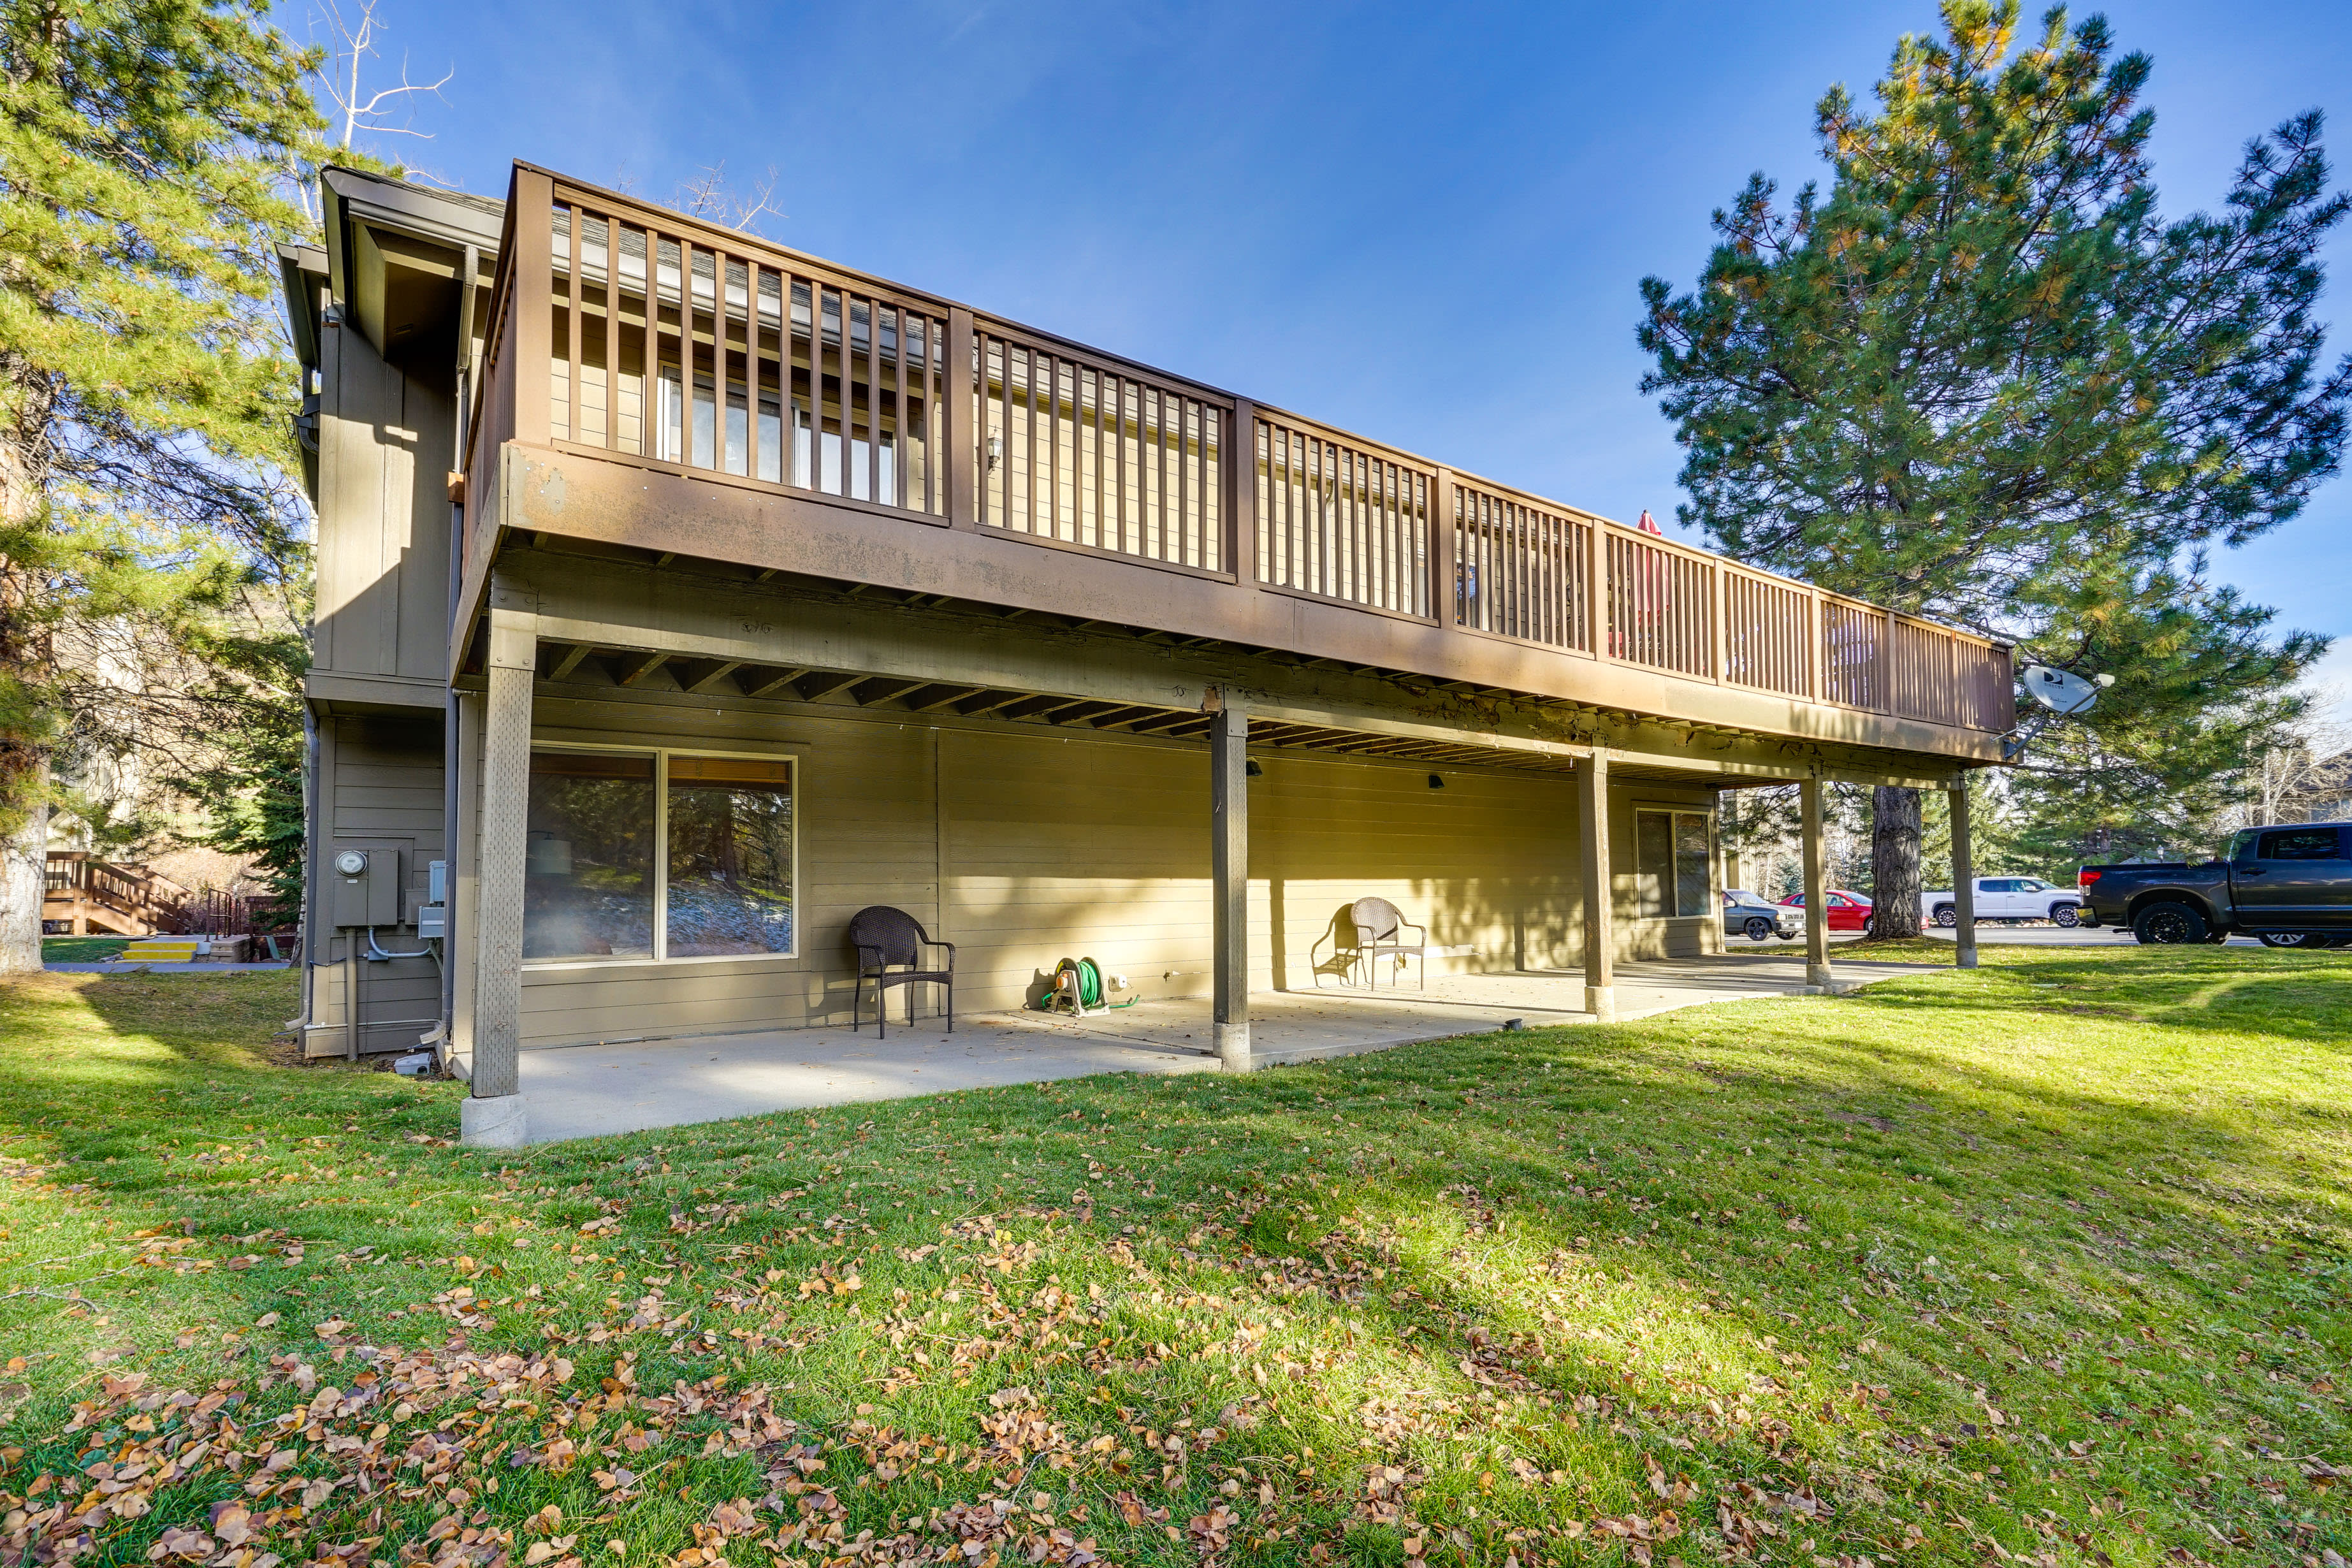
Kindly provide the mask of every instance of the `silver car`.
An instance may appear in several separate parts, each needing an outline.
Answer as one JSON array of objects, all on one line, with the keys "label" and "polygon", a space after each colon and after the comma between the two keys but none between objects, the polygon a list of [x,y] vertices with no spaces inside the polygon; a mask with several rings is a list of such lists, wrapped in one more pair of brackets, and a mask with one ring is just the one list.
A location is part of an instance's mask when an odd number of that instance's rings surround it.
[{"label": "silver car", "polygon": [[1723,893],[1724,932],[1727,939],[1742,934],[1759,943],[1776,937],[1785,940],[1795,938],[1804,932],[1804,912],[1801,908],[1774,904],[1748,890],[1728,889]]}]

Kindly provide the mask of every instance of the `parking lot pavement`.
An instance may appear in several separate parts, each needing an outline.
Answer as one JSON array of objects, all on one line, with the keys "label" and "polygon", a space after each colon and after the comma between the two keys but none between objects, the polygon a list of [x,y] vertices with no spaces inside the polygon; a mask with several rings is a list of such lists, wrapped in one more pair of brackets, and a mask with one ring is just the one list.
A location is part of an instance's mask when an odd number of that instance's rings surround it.
[{"label": "parking lot pavement", "polygon": [[[2136,939],[2128,928],[2114,927],[2063,929],[2046,925],[2006,925],[1980,922],[1976,930],[1979,945],[1997,944],[2060,947],[2136,945]],[[1929,925],[1922,934],[1947,941],[1955,940],[1955,931]],[[2255,938],[2235,934],[2227,945],[2261,946]]]},{"label": "parking lot pavement", "polygon": [[[1976,930],[1979,945],[2017,945],[2044,947],[2087,947],[2137,945],[2129,929],[2110,927],[2063,929],[2044,924],[2017,925],[1980,922]],[[1752,947],[1789,949],[1801,949],[1802,935],[1788,941],[1775,940],[1756,945],[1740,937],[1726,942],[1727,951],[1747,952]],[[1955,931],[1929,925],[1922,932],[1927,937],[1948,941],[1955,939]],[[1864,941],[1862,932],[1832,932],[1832,945]],[[2255,947],[2262,945],[2251,936],[2233,935],[2227,945]]]}]

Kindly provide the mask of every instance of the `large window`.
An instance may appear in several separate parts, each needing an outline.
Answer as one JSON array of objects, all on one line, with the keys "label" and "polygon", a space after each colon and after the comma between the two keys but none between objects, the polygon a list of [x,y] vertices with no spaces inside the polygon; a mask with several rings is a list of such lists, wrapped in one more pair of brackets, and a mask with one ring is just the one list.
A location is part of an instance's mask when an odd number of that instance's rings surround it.
[{"label": "large window", "polygon": [[779,759],[546,749],[532,753],[527,830],[524,957],[538,961],[669,960],[793,953],[795,945],[793,762]]},{"label": "large window", "polygon": [[656,812],[654,756],[535,751],[531,762],[525,865],[524,956],[528,959],[647,958],[653,956]]},{"label": "large window", "polygon": [[759,760],[674,756],[667,759],[667,874],[665,902],[666,956],[673,957],[791,952],[793,946],[793,828],[791,763]]},{"label": "large window", "polygon": [[1710,841],[1708,816],[1701,812],[1642,810],[1636,812],[1635,855],[1637,916],[1647,919],[1696,916],[1709,912]]}]

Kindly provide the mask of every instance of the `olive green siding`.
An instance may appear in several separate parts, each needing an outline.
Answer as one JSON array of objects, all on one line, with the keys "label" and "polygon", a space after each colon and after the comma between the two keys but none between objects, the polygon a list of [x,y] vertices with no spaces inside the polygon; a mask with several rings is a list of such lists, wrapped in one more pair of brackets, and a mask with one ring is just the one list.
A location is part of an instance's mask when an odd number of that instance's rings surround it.
[{"label": "olive green siding", "polygon": [[[1019,1007],[1036,998],[1059,958],[1090,956],[1144,997],[1204,995],[1211,981],[1206,754],[1197,744],[1065,734],[978,722],[931,724],[809,705],[745,707],[674,699],[556,697],[541,685],[533,733],[538,742],[770,752],[798,757],[799,953],[790,957],[525,965],[523,1000],[526,1046],[848,1023],[853,984],[845,931],[855,910],[873,902],[897,905],[958,946],[959,1006],[965,1013]],[[1574,810],[1568,776],[1448,768],[1433,789],[1425,767],[1265,752],[1251,788],[1251,951],[1254,985],[1304,989],[1346,984],[1347,904],[1377,893],[1430,929],[1433,973],[1570,967],[1580,955]],[[1706,806],[1707,792],[1633,783],[1617,791],[1619,950],[1628,958],[1700,951],[1706,921],[1632,921],[1633,802]]]},{"label": "olive green siding", "polygon": [[420,686],[404,699],[438,710],[447,669],[451,506],[446,479],[454,462],[454,400],[447,387],[435,387],[386,363],[358,331],[331,327],[321,336],[318,514],[322,519],[318,549],[313,669],[322,675],[372,678],[383,684],[383,700],[400,700],[402,683]]},{"label": "olive green siding", "polygon": [[[312,843],[314,888],[330,887],[324,868],[341,848],[398,852],[404,869],[403,919],[425,899],[429,862],[444,853],[442,731],[439,717],[365,714],[319,719],[319,790],[323,822]],[[373,962],[360,961],[362,1052],[409,1048],[441,1018],[442,1004],[440,972],[429,957]],[[312,908],[306,950],[310,969],[306,1051],[312,1055],[341,1055],[348,1048],[350,1018],[345,995],[353,948],[364,954],[366,931],[337,932],[320,896]],[[377,942],[384,951],[415,952],[421,946],[410,927],[379,929]]]}]

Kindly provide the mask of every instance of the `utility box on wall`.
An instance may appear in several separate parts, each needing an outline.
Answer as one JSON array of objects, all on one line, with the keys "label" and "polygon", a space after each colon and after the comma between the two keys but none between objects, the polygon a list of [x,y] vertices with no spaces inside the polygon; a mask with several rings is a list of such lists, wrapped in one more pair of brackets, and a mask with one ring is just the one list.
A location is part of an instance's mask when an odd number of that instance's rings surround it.
[{"label": "utility box on wall", "polygon": [[428,863],[428,886],[422,900],[414,906],[413,920],[419,939],[446,939],[446,861],[436,858]]},{"label": "utility box on wall", "polygon": [[336,850],[330,858],[330,881],[333,890],[333,923],[340,928],[393,928],[401,924],[402,852],[396,849],[342,849]]}]

